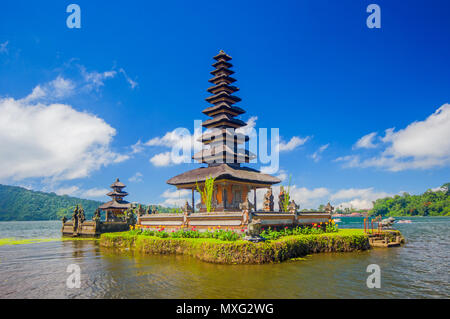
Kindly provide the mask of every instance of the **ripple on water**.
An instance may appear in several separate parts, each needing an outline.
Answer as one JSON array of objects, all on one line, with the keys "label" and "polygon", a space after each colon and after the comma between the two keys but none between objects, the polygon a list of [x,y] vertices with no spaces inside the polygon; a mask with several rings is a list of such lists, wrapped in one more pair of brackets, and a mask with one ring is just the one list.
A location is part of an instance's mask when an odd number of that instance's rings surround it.
[{"label": "ripple on water", "polygon": [[[24,245],[0,247],[0,298],[7,298],[393,298],[446,298],[450,297],[448,268],[450,255],[448,247],[450,228],[450,218],[411,218],[414,223],[396,225],[408,241],[402,248],[376,249],[364,252],[319,254],[307,256],[304,260],[264,265],[224,265],[208,264],[186,256],[146,256],[130,253],[124,254],[101,248],[96,241],[63,241]],[[73,263],[79,264],[82,272],[82,289],[70,289],[66,288],[67,266]],[[366,285],[367,274],[366,269],[369,264],[380,264],[382,275],[382,289],[368,289]],[[18,222],[16,232],[25,229],[25,234],[39,234],[38,223],[23,225]],[[41,230],[46,234],[59,233],[60,222],[53,222],[55,230],[48,225]],[[12,224],[7,224],[7,237],[17,237]],[[349,223],[343,225],[360,226],[360,221],[354,220]],[[0,231],[6,228],[0,221]]]}]

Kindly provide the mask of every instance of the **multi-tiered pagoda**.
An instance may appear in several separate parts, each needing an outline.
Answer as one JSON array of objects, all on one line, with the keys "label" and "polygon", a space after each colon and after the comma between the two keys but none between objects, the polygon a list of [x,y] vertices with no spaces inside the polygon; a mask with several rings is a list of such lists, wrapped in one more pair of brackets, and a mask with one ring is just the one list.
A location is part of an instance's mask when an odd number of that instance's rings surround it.
[{"label": "multi-tiered pagoda", "polygon": [[126,187],[117,177],[116,181],[109,187],[113,190],[106,194],[107,196],[111,197],[111,201],[103,204],[98,208],[101,210],[106,211],[106,220],[116,219],[117,215],[121,214],[131,207],[131,204],[127,201],[124,200],[124,197],[128,195],[128,193],[122,190]]},{"label": "multi-tiered pagoda", "polygon": [[[235,131],[247,124],[236,117],[245,113],[243,109],[233,104],[242,101],[239,97],[232,95],[240,89],[232,85],[236,80],[230,76],[235,72],[229,68],[233,65],[229,62],[232,58],[221,50],[214,58],[216,62],[212,65],[215,69],[210,73],[214,76],[209,81],[214,85],[206,90],[212,94],[205,100],[213,105],[206,108],[202,112],[211,118],[203,122],[202,126],[207,129],[199,140],[204,144],[203,150],[193,155],[193,159],[209,166],[195,169],[174,177],[167,181],[168,184],[174,185],[179,189],[192,189],[192,200],[194,205],[194,192],[196,188],[196,182],[202,188],[205,181],[210,176],[215,178],[215,190],[213,198],[214,211],[219,212],[240,210],[240,204],[247,201],[248,194],[252,189],[254,193],[253,203],[256,204],[256,188],[266,188],[281,181],[277,178],[247,167],[242,167],[240,163],[247,163],[256,156],[245,149],[245,143],[249,140],[248,136]],[[200,211],[205,211],[205,206],[203,202],[200,206]]]}]

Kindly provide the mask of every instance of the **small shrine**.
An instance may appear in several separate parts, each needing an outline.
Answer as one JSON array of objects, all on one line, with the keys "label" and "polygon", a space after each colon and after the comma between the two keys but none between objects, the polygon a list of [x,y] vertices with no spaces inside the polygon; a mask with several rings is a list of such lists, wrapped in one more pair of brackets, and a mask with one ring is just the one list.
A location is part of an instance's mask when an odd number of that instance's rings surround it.
[{"label": "small shrine", "polygon": [[112,200],[100,206],[99,209],[106,212],[106,222],[124,220],[124,213],[127,209],[131,208],[131,204],[123,199],[129,193],[122,191],[126,186],[117,178],[115,182],[110,185],[111,191],[105,195],[110,196]]},{"label": "small shrine", "polygon": [[[193,155],[193,159],[208,166],[189,171],[169,179],[167,183],[175,186],[179,189],[190,189],[192,193],[192,204],[184,209],[195,213],[195,205],[194,196],[197,186],[202,190],[205,186],[206,178],[215,178],[212,204],[214,212],[233,212],[240,211],[243,204],[257,210],[256,203],[256,190],[260,188],[268,188],[274,184],[281,183],[280,179],[251,168],[240,166],[256,157],[245,148],[245,144],[250,138],[236,130],[247,125],[246,123],[236,117],[245,113],[243,109],[234,105],[242,100],[233,94],[240,89],[231,84],[237,80],[231,77],[235,72],[231,69],[230,56],[221,50],[213,59],[217,61],[213,64],[214,70],[210,72],[213,77],[209,80],[213,85],[206,90],[211,94],[206,101],[212,105],[204,109],[203,113],[211,118],[203,122],[202,126],[207,129],[200,139],[204,146],[201,151]],[[206,212],[206,206],[203,200],[197,207],[200,212]],[[249,202],[249,194],[253,190],[253,204]]]},{"label": "small shrine", "polygon": [[[131,204],[123,199],[129,194],[123,191],[126,186],[117,178],[115,182],[110,186],[112,190],[106,195],[111,197],[111,201],[103,204],[94,212],[92,220],[87,220],[82,205],[77,205],[73,211],[72,217],[69,221],[65,216],[62,219],[62,232],[63,236],[78,237],[98,237],[100,234],[108,232],[118,232],[128,230],[131,226],[136,224],[136,217]],[[101,216],[101,211],[106,211],[105,221],[102,221]],[[141,206],[137,210],[139,215],[143,214],[143,210]]]}]

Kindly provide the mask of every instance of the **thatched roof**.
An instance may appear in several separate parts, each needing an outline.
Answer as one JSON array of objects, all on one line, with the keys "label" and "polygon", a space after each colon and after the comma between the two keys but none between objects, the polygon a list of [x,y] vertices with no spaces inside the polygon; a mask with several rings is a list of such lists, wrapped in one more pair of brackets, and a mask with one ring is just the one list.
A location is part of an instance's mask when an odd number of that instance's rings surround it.
[{"label": "thatched roof", "polygon": [[121,182],[120,181],[118,177],[115,182],[110,186],[111,188],[115,187],[119,187],[122,188],[127,186]]},{"label": "thatched roof", "polygon": [[220,59],[226,61],[228,61],[232,59],[231,56],[230,56],[227,54],[222,50],[221,50],[218,52],[220,53],[215,56],[214,57],[215,60],[219,60]]},{"label": "thatched roof", "polygon": [[176,176],[168,180],[167,183],[171,185],[179,185],[197,183],[203,182],[210,176],[218,180],[222,179],[226,179],[262,185],[270,185],[280,183],[282,180],[254,169],[246,167],[242,167],[226,164],[221,164],[214,166],[204,167],[192,170]]},{"label": "thatched roof", "polygon": [[128,194],[128,193],[121,191],[120,192],[118,191],[113,190],[106,194],[108,196],[127,196]]},{"label": "thatched roof", "polygon": [[99,209],[103,210],[114,209],[127,209],[132,206],[131,205],[129,202],[125,201],[118,201],[112,200],[99,206]]}]

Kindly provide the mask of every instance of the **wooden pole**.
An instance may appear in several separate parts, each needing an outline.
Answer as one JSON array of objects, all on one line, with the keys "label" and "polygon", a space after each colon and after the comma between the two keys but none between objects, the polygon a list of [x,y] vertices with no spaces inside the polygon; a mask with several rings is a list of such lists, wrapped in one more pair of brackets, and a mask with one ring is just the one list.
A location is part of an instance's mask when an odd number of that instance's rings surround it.
[{"label": "wooden pole", "polygon": [[256,186],[254,189],[254,210],[256,213],[257,209],[257,205],[256,190]]},{"label": "wooden pole", "polygon": [[196,212],[195,211],[195,203],[194,192],[194,188],[192,188],[192,213]]}]

